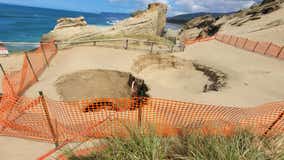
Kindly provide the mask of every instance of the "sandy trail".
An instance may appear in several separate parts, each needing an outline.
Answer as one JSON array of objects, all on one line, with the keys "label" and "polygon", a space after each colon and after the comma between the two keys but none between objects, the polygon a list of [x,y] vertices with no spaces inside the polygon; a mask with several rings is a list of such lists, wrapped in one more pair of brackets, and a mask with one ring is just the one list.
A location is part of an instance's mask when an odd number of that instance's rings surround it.
[{"label": "sandy trail", "polygon": [[54,144],[51,144],[39,142],[28,140],[10,137],[0,136],[0,159],[3,160],[34,160],[47,152],[55,147]]}]

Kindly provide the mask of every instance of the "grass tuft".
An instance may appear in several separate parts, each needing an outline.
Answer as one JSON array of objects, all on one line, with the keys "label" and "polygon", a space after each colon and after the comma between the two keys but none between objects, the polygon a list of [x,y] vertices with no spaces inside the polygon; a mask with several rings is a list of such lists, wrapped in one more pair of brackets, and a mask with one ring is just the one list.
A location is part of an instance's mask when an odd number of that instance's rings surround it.
[{"label": "grass tuft", "polygon": [[280,160],[284,159],[284,140],[283,136],[271,137],[262,137],[256,136],[247,131],[240,131],[233,135],[228,137],[215,135],[210,136],[206,136],[196,133],[182,135],[175,137],[160,137],[150,133],[145,134],[145,131],[134,129],[129,129],[130,138],[108,138],[107,141],[108,148],[101,152],[95,152],[90,155],[83,157],[71,156],[69,160],[88,160],[92,159],[109,160],[187,160]]}]

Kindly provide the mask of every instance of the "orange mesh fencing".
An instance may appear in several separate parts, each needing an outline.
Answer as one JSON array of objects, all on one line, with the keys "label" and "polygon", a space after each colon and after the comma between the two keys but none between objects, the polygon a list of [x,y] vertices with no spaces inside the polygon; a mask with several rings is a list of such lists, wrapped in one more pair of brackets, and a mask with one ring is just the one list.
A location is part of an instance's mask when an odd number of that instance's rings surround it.
[{"label": "orange mesh fencing", "polygon": [[271,43],[267,42],[259,42],[255,49],[255,52],[263,54],[265,54],[269,47],[270,47]]},{"label": "orange mesh fencing", "polygon": [[235,46],[238,39],[238,37],[232,36],[230,42],[229,40],[229,44]]},{"label": "orange mesh fencing", "polygon": [[[185,128],[194,130],[210,126],[215,123],[230,125],[231,128],[248,127],[256,134],[264,134],[275,120],[284,112],[284,102],[267,104],[253,108],[240,108],[210,105],[206,105],[151,98],[115,99],[92,99],[81,101],[63,102],[46,99],[47,113],[44,109],[44,103],[41,97],[34,99],[30,99],[21,97],[17,99],[10,97],[3,97],[1,111],[1,123],[2,127],[1,134],[5,135],[29,138],[46,141],[52,143],[56,142],[61,143],[71,139],[75,142],[85,141],[86,137],[103,138],[113,136],[127,136],[126,126],[141,126],[149,124],[157,129],[157,134],[162,135],[175,135]],[[284,133],[284,122],[282,117],[280,122],[274,126],[269,134]],[[219,124],[218,128],[225,127]],[[51,124],[48,123],[50,117]]]},{"label": "orange mesh fencing", "polygon": [[[205,134],[216,134],[229,135],[234,133],[234,130],[241,128],[248,128],[257,135],[262,135],[268,131],[268,135],[272,135],[279,134],[284,132],[284,118],[279,116],[284,113],[284,102],[266,104],[252,108],[243,108],[208,105],[197,104],[152,98],[132,99],[99,99],[71,102],[56,102],[48,99],[49,108],[53,117],[57,132],[56,136],[60,143],[67,144],[66,142],[83,142],[87,141],[91,138],[98,139],[113,136],[126,137],[129,133],[126,127],[145,127],[149,126],[155,128],[156,134],[163,136],[172,136],[180,134],[185,128],[189,131],[201,131]],[[81,152],[86,153],[93,150],[88,149],[78,150],[78,154]],[[55,152],[54,151],[42,157],[44,159]],[[279,120],[271,127],[277,118]],[[105,102],[104,106],[102,102]]]},{"label": "orange mesh fencing", "polygon": [[[36,76],[39,76],[43,71],[46,68],[47,64],[56,53],[55,43],[53,41],[48,43],[42,43],[40,47],[26,54],[28,56],[24,56],[22,69],[19,71],[9,72],[5,74],[2,83],[3,97],[1,98],[0,105],[1,106],[0,113],[0,134],[28,138],[37,139],[41,140],[50,139],[50,135],[48,133],[42,134],[46,131],[47,123],[44,116],[42,108],[37,108],[39,102],[39,98],[33,99],[28,99],[23,97],[19,97],[26,89],[36,82]],[[46,49],[44,52],[41,47],[45,47]],[[45,55],[47,55],[47,58],[45,62]],[[26,124],[21,126],[21,123]],[[41,136],[36,136],[40,134]],[[34,116],[27,116],[32,115]]]},{"label": "orange mesh fencing", "polygon": [[[272,103],[259,106],[253,108],[231,107],[210,105],[206,105],[152,98],[135,98],[115,99],[111,98],[91,99],[69,102],[59,101],[55,101],[42,96],[33,99],[20,96],[27,88],[36,82],[36,78],[41,74],[56,53],[57,49],[53,41],[49,43],[42,43],[41,47],[26,55],[21,71],[10,72],[5,75],[2,82],[4,94],[0,102],[0,135],[12,136],[25,138],[59,144],[64,144],[67,142],[83,142],[91,138],[104,138],[112,136],[117,136],[124,137],[129,135],[126,129],[127,126],[140,127],[150,125],[156,128],[156,134],[164,136],[178,135],[185,128],[193,131],[201,129],[206,134],[229,134],[233,133],[234,129],[242,127],[248,128],[256,134],[274,135],[284,132],[284,102]],[[240,48],[246,48],[255,50],[260,43],[252,42],[231,36],[223,36],[217,35],[216,38],[231,44],[235,43],[236,46],[245,45]],[[278,51],[278,56],[283,56],[283,49],[277,49],[272,45],[274,47],[268,47],[267,52],[270,56],[272,52]],[[194,40],[194,42],[201,42],[214,39],[215,37]]]},{"label": "orange mesh fencing", "polygon": [[248,41],[245,43],[244,49],[250,51],[254,51],[254,50],[256,47],[258,42],[250,40],[246,40]]},{"label": "orange mesh fencing", "polygon": [[284,47],[282,47],[282,48],[278,57],[279,57],[279,58],[284,60]]},{"label": "orange mesh fencing", "polygon": [[247,39],[239,37],[236,44],[236,47],[240,48],[244,48],[244,47],[246,43]]},{"label": "orange mesh fencing", "polygon": [[[282,47],[278,45],[274,44],[270,42],[262,42],[254,41],[247,39],[239,37],[222,34],[217,34],[215,39],[221,42],[226,43],[239,48],[244,49],[248,51],[255,52],[278,58],[280,59],[284,59],[283,46]],[[221,38],[222,37],[224,38]]]},{"label": "orange mesh fencing", "polygon": [[21,70],[19,71],[7,73],[2,82],[3,88],[3,94],[7,94],[17,96],[17,95],[21,95],[26,89],[36,82],[36,76],[38,77],[43,71],[47,66],[47,63],[50,62],[52,57],[56,54],[57,51],[54,41],[47,43],[41,43],[40,47],[34,50],[27,53],[27,57],[25,56],[23,60],[23,65]]},{"label": "orange mesh fencing", "polygon": [[228,44],[231,38],[231,36],[227,35],[225,35],[222,41],[223,42]]},{"label": "orange mesh fencing", "polygon": [[268,49],[267,49],[265,54],[273,57],[278,57],[278,56],[281,51],[282,47],[279,46],[274,44],[271,44]]}]

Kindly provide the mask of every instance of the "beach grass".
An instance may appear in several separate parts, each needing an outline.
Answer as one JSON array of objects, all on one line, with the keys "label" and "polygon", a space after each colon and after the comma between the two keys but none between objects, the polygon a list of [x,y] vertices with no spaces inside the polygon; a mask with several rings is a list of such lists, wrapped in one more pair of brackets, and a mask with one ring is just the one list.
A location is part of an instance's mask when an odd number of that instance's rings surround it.
[{"label": "beach grass", "polygon": [[225,137],[216,135],[206,136],[197,133],[180,135],[175,137],[161,137],[154,134],[146,134],[139,130],[129,130],[130,134],[130,138],[108,138],[106,141],[108,148],[100,152],[93,152],[92,154],[78,157],[71,153],[69,159],[72,160],[88,160],[92,159],[109,160],[117,159],[118,160],[192,160],[280,160],[284,159],[284,140],[283,136],[271,137],[266,137],[256,136],[247,131],[243,130],[238,131],[234,135]]}]

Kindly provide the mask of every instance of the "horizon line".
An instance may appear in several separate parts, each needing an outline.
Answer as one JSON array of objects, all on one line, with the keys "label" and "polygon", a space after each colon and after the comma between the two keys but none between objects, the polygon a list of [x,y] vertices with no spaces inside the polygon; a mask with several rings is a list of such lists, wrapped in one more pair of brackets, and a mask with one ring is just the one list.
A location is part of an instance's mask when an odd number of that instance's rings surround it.
[{"label": "horizon line", "polygon": [[[58,11],[76,12],[80,13],[93,14],[95,14],[109,13],[124,14],[129,14],[129,15],[132,13],[120,12],[103,11],[97,12],[84,11],[74,10],[65,9],[55,8],[43,7],[27,5],[23,5],[10,3],[0,2],[0,4],[8,5],[13,6],[24,7],[35,8],[46,9]],[[227,13],[231,13],[236,12],[238,11],[224,12],[207,12],[203,11],[205,12],[189,12],[181,14],[174,15],[170,16],[168,14],[167,18],[169,18],[182,15],[189,14],[207,13],[223,13],[221,14]]]},{"label": "horizon line", "polygon": [[0,2],[0,4],[8,5],[13,6],[24,7],[35,8],[46,9],[60,11],[75,12],[83,13],[92,14],[110,13],[125,14],[130,14],[132,13],[117,12],[103,11],[97,12],[83,11],[75,10],[63,9],[57,8],[41,7],[37,6],[25,5],[16,4],[10,3]]}]

